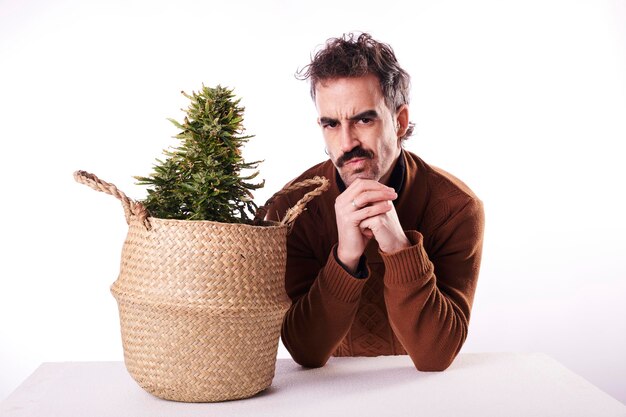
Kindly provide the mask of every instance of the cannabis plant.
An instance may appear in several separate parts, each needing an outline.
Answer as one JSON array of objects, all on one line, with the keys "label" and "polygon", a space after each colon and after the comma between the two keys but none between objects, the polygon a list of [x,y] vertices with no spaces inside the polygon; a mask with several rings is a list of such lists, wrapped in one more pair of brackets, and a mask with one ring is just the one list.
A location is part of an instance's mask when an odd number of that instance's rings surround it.
[{"label": "cannabis plant", "polygon": [[[257,184],[248,182],[258,176],[257,166],[261,161],[246,163],[242,157],[241,148],[252,136],[243,135],[243,114],[244,108],[239,105],[241,99],[235,99],[233,90],[219,86],[211,88],[203,86],[201,90],[190,95],[181,93],[191,101],[182,123],[169,119],[180,131],[175,137],[181,141],[179,146],[164,150],[165,160],[158,159],[149,177],[135,177],[140,185],[149,185],[147,198],[142,202],[152,216],[160,218],[192,220],[208,220],[231,223],[249,223],[254,216],[257,208],[251,192],[264,186],[264,181]],[[255,170],[250,174],[243,176],[243,170]]]}]

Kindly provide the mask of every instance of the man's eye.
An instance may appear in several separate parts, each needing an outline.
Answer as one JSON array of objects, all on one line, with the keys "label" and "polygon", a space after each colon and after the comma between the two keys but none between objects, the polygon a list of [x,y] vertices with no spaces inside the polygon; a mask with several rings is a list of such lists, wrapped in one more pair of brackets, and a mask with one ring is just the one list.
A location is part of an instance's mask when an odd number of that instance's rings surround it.
[{"label": "man's eye", "polygon": [[368,124],[372,122],[372,119],[370,118],[360,118],[359,121],[361,124]]},{"label": "man's eye", "polygon": [[337,122],[328,122],[321,125],[325,128],[333,128],[337,127]]}]

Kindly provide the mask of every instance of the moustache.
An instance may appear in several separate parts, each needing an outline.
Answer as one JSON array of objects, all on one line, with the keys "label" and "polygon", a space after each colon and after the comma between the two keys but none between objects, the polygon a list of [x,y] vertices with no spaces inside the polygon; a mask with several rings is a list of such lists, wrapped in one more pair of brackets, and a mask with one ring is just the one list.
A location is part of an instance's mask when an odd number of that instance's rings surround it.
[{"label": "moustache", "polygon": [[339,157],[336,163],[338,167],[343,167],[343,165],[352,159],[357,158],[362,158],[373,159],[374,155],[372,151],[363,148],[359,146],[345,153]]}]

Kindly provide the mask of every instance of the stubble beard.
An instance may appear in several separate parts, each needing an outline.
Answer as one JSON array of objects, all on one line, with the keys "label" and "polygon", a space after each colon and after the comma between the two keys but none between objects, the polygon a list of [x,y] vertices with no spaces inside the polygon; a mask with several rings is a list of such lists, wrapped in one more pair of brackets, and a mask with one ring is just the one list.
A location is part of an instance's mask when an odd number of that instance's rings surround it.
[{"label": "stubble beard", "polygon": [[[358,146],[352,150],[342,155],[337,159],[331,158],[344,184],[348,187],[357,179],[367,179],[379,181],[380,177],[380,170],[375,161],[375,156],[373,151]],[[365,162],[365,166],[351,170],[349,162],[355,159],[363,159]],[[344,170],[350,170],[349,172],[345,172]]]},{"label": "stubble beard", "polygon": [[379,181],[380,179],[380,175],[378,167],[374,163],[373,159],[367,159],[367,166],[346,172],[343,172],[341,168],[337,168],[338,171],[342,180],[348,188],[352,183],[358,179],[365,179]]}]

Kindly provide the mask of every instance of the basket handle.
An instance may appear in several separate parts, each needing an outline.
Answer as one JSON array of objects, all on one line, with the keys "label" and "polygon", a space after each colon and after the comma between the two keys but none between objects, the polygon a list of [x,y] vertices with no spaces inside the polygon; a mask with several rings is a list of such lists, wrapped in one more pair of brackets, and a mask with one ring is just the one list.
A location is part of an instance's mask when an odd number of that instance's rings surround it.
[{"label": "basket handle", "polygon": [[117,198],[121,201],[124,211],[127,224],[131,223],[129,218],[133,215],[137,216],[148,231],[152,228],[148,219],[149,215],[147,209],[140,203],[129,198],[120,190],[115,185],[99,179],[96,175],[80,170],[75,172],[74,173],[74,178],[77,182],[88,186],[93,189],[113,196]]},{"label": "basket handle", "polygon": [[[292,191],[316,185],[315,189],[307,193],[292,207],[287,211],[280,224],[290,227],[299,215],[305,210],[305,206],[315,197],[321,194],[329,188],[329,181],[324,177],[318,176],[290,185],[277,192],[261,207],[256,212],[254,222],[258,223],[263,220],[269,207],[276,198]],[[133,200],[128,197],[114,185],[100,179],[96,175],[80,170],[74,173],[74,179],[78,182],[98,191],[111,195],[117,198],[121,201],[127,223],[130,223],[130,217],[133,215],[137,216],[147,230],[151,229],[148,210],[141,203]]]},{"label": "basket handle", "polygon": [[312,199],[321,194],[329,188],[329,181],[326,177],[315,176],[315,177],[298,182],[287,186],[273,195],[265,204],[265,205],[257,209],[254,221],[256,223],[260,222],[265,218],[268,209],[275,199],[292,191],[313,186],[317,186],[315,189],[305,194],[294,206],[287,210],[281,224],[291,227],[296,219],[305,209],[305,207]]}]

